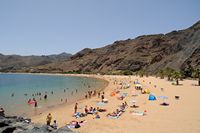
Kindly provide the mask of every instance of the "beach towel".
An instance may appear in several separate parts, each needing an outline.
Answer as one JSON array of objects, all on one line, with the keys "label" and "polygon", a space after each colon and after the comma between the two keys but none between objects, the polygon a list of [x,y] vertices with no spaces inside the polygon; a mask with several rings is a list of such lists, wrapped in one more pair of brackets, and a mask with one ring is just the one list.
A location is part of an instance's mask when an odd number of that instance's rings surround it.
[{"label": "beach towel", "polygon": [[107,103],[102,102],[98,102],[97,105],[98,106],[103,106]]},{"label": "beach towel", "polygon": [[144,116],[144,112],[134,111],[133,110],[132,115],[143,116]]},{"label": "beach towel", "polygon": [[111,119],[116,119],[120,117],[118,116],[114,116],[108,115],[107,117]]},{"label": "beach towel", "polygon": [[129,93],[120,93],[120,96],[126,97],[128,94]]}]

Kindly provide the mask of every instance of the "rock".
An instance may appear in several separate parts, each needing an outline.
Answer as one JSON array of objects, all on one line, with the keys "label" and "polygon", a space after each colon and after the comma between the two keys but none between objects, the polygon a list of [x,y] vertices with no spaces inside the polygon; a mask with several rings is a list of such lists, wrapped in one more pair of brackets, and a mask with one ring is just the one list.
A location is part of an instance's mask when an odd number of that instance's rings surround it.
[{"label": "rock", "polygon": [[31,123],[31,119],[21,117],[11,116],[7,116],[5,117],[1,116],[0,119],[0,133],[75,133],[68,128],[69,127],[64,127],[56,130],[52,128],[49,126],[37,124]]},{"label": "rock", "polygon": [[72,132],[67,126],[63,127],[62,127],[55,132],[57,133],[74,133],[76,132]]}]

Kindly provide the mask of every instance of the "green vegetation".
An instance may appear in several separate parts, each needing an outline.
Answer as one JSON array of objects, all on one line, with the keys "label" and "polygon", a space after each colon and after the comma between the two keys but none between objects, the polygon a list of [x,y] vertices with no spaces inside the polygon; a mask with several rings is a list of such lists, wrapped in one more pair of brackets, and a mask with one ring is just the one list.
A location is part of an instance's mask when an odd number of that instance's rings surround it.
[{"label": "green vegetation", "polygon": [[193,77],[198,79],[198,84],[200,87],[200,69],[195,69],[193,72],[192,77],[193,75]]},{"label": "green vegetation", "polygon": [[169,82],[170,81],[174,79],[172,79],[173,73],[176,71],[174,69],[167,67],[164,71],[164,75],[166,75]]},{"label": "green vegetation", "polygon": [[174,71],[172,74],[172,78],[176,80],[176,85],[179,85],[179,81],[182,77],[181,73],[178,71]]},{"label": "green vegetation", "polygon": [[163,69],[158,72],[159,77],[162,79],[165,77],[167,77],[168,81],[172,81],[175,80],[176,81],[176,85],[179,85],[179,80],[182,80],[184,76],[183,73],[183,71],[177,71],[171,68],[167,67],[168,68]]},{"label": "green vegetation", "polygon": [[[167,68],[159,70],[159,72],[155,75],[161,78],[161,79],[165,79],[163,78],[167,77],[168,81],[172,81],[174,80],[176,81],[176,85],[179,85],[179,81],[183,79],[183,78],[190,77],[198,79],[198,84],[200,87],[200,69],[194,69],[191,67],[188,68],[183,70],[178,71],[168,67]],[[141,77],[145,76],[148,77],[148,72],[143,69],[135,72],[134,72],[130,70],[118,70],[110,71],[106,73],[101,72],[101,74],[114,75],[137,75]],[[62,72],[65,74],[96,74],[94,73],[89,70],[85,71],[81,71],[77,70],[78,71],[74,71]]]},{"label": "green vegetation", "polygon": [[64,74],[82,74],[82,72],[80,71],[67,71],[69,72],[64,72]]},{"label": "green vegetation", "polygon": [[161,78],[162,79],[164,79],[165,75],[164,70],[160,70],[157,74],[157,76]]},{"label": "green vegetation", "polygon": [[124,72],[123,70],[123,75],[133,75],[133,72],[129,70],[125,70]]}]

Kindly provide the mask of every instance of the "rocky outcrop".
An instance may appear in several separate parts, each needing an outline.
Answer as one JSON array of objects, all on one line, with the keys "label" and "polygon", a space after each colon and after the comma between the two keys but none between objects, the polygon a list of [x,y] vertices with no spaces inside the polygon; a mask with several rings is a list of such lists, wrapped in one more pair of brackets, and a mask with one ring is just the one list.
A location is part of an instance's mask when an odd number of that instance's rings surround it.
[{"label": "rocky outcrop", "polygon": [[67,127],[63,127],[59,129],[56,130],[49,127],[45,125],[42,125],[31,123],[31,120],[26,118],[18,117],[15,116],[9,117],[0,116],[0,132],[3,133],[75,133],[72,131]]}]

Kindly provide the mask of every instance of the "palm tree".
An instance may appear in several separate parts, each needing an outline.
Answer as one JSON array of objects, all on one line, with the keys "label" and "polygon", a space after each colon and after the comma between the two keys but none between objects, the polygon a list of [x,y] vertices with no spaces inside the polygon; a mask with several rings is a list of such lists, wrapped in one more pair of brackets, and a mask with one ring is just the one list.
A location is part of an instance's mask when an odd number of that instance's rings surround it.
[{"label": "palm tree", "polygon": [[138,72],[137,70],[137,74],[141,77],[143,77],[145,74],[145,70],[139,70]]},{"label": "palm tree", "polygon": [[176,81],[176,85],[179,85],[179,78],[180,80],[182,76],[180,72],[178,71],[174,71],[172,76]]},{"label": "palm tree", "polygon": [[193,73],[193,77],[196,78],[198,78],[198,84],[200,87],[200,69],[195,69]]},{"label": "palm tree", "polygon": [[158,73],[159,77],[162,79],[164,79],[164,74],[165,76],[164,71],[165,70],[160,70]]},{"label": "palm tree", "polygon": [[164,75],[166,75],[168,79],[168,81],[172,80],[172,77],[175,70],[171,68],[167,67],[164,71]]}]

